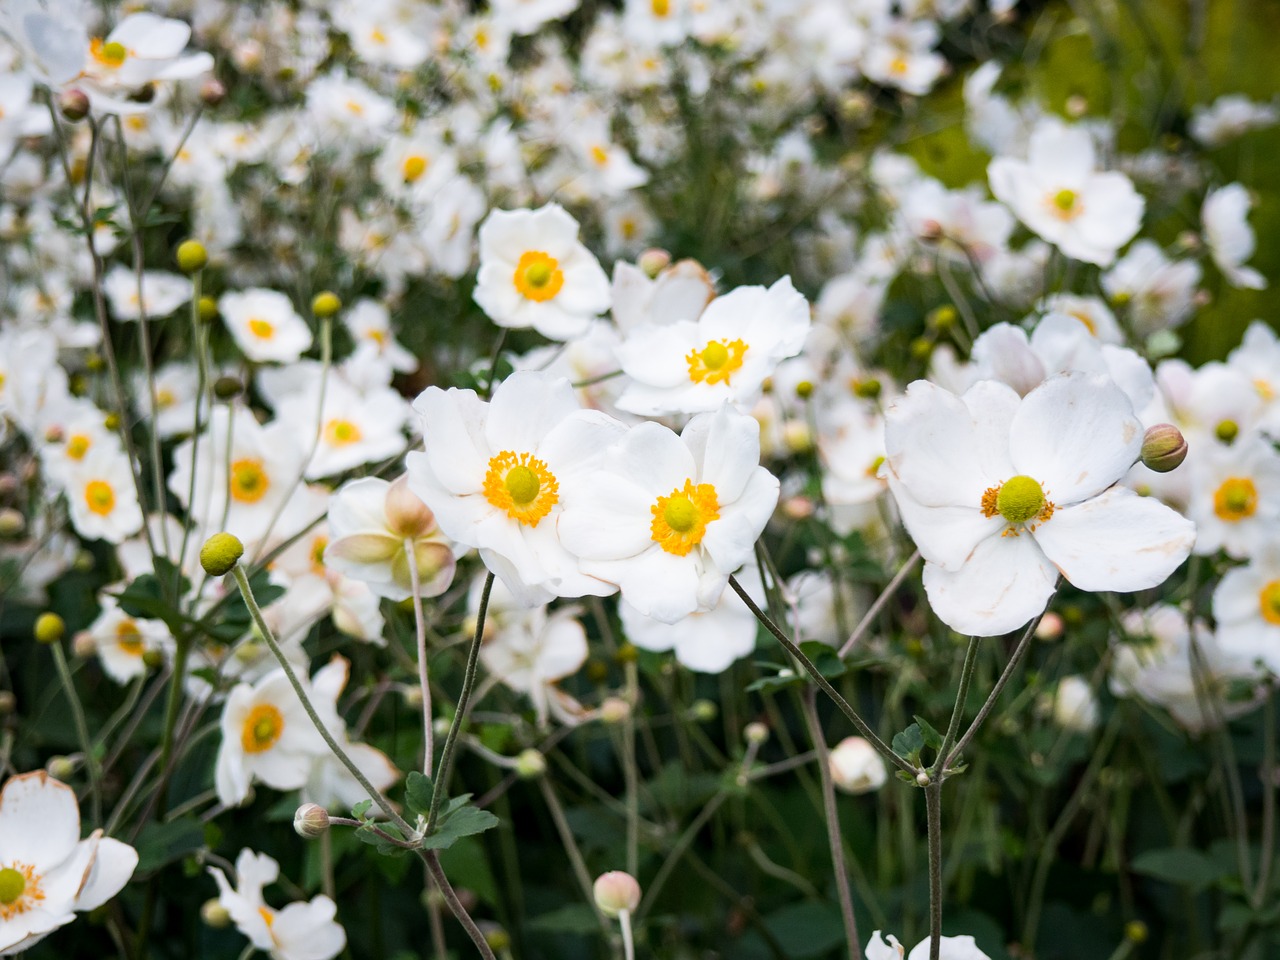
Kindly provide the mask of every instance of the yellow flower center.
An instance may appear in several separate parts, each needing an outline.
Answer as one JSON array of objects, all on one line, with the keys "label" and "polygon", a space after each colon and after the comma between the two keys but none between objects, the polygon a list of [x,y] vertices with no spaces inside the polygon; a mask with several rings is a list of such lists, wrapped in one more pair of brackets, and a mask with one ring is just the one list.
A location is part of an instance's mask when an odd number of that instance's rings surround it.
[{"label": "yellow flower center", "polygon": [[105,42],[103,38],[93,38],[90,42],[90,55],[100,65],[113,70],[119,67],[127,60],[128,50],[124,45],[118,42]]},{"label": "yellow flower center", "polygon": [[705,536],[707,524],[719,518],[718,495],[712,484],[695,484],[688,478],[682,487],[677,487],[668,496],[660,496],[651,507],[651,539],[659,544],[665,552],[685,557]]},{"label": "yellow flower center", "polygon": [[607,165],[609,157],[607,151],[601,145],[596,145],[591,148],[590,153],[593,160],[600,167]]},{"label": "yellow flower center", "polygon": [[247,753],[260,753],[269,749],[279,740],[284,728],[284,719],[279,709],[270,704],[259,704],[250,711],[244,722],[242,729],[242,748]]},{"label": "yellow flower center", "polygon": [[144,649],[143,639],[138,629],[136,622],[132,619],[125,619],[120,622],[116,629],[116,642],[119,649],[126,654],[133,656],[142,656]]},{"label": "yellow flower center", "polygon": [[1260,613],[1267,622],[1276,625],[1280,625],[1280,580],[1274,580],[1265,585],[1259,594]]},{"label": "yellow flower center", "polygon": [[1251,478],[1232,477],[1225,480],[1214,493],[1214,512],[1222,520],[1234,523],[1254,515],[1257,508],[1257,489]]},{"label": "yellow flower center", "polygon": [[74,434],[67,441],[65,448],[66,455],[72,459],[77,460],[81,460],[89,450],[92,442],[90,437],[85,434]]},{"label": "yellow flower center", "polygon": [[314,538],[309,556],[312,571],[318,575],[322,575],[325,567],[324,560],[324,553],[329,541],[329,537],[321,535]]},{"label": "yellow flower center", "polygon": [[229,481],[230,496],[235,500],[244,503],[256,503],[264,497],[270,486],[270,480],[262,466],[261,460],[253,458],[243,458],[232,462]]},{"label": "yellow flower center", "polygon": [[42,877],[36,874],[33,866],[14,861],[11,866],[0,869],[0,921],[7,921],[30,910],[46,898],[41,886]]},{"label": "yellow flower center", "polygon": [[517,522],[536,527],[558,501],[558,482],[545,463],[526,452],[517,454],[511,451],[503,451],[490,459],[483,487],[484,495],[489,503]]},{"label": "yellow flower center", "polygon": [[517,289],[525,298],[539,302],[544,302],[555,297],[563,285],[564,276],[559,267],[557,259],[541,251],[527,251],[520,256],[514,275],[514,283]]},{"label": "yellow flower center", "polygon": [[1254,378],[1253,384],[1259,396],[1265,401],[1270,401],[1276,398],[1276,392],[1273,386],[1268,380],[1261,378]]},{"label": "yellow flower center", "polygon": [[904,76],[908,71],[909,64],[903,55],[898,55],[892,59],[889,65],[890,73],[896,76]]},{"label": "yellow flower center", "polygon": [[101,516],[109,515],[113,510],[115,503],[115,497],[113,489],[108,482],[100,480],[91,480],[85,487],[84,496],[87,507],[92,512]]},{"label": "yellow flower center", "polygon": [[160,388],[156,391],[155,398],[156,405],[158,409],[165,409],[174,405],[176,401],[176,396],[172,391],[166,388]]},{"label": "yellow flower center", "polygon": [[664,18],[670,15],[671,7],[670,0],[651,0],[651,8],[652,12],[655,17]]},{"label": "yellow flower center", "polygon": [[329,446],[339,447],[349,445],[362,440],[362,431],[356,423],[345,419],[331,419],[324,426],[324,439]]},{"label": "yellow flower center", "polygon": [[388,41],[387,35],[380,29],[376,27],[369,32],[369,39],[374,43],[380,45],[385,45]]},{"label": "yellow flower center", "polygon": [[695,383],[705,382],[712,385],[719,383],[729,384],[731,375],[742,367],[745,354],[748,348],[746,343],[739,339],[731,340],[723,339],[709,342],[700,350],[693,350],[686,356],[690,380]]},{"label": "yellow flower center", "polygon": [[1055,509],[1055,504],[1048,500],[1040,483],[1027,475],[1017,475],[997,486],[984,491],[981,502],[981,510],[985,517],[1001,516],[1009,524],[1002,536],[1018,536],[1022,525],[1027,524],[1032,532],[1037,525],[1050,519]]},{"label": "yellow flower center", "polygon": [[262,318],[254,317],[248,321],[247,325],[249,330],[252,334],[260,339],[267,340],[273,338],[275,331],[275,326],[270,322]]},{"label": "yellow flower center", "polygon": [[1048,198],[1049,202],[1050,213],[1059,219],[1066,221],[1072,220],[1083,212],[1078,195],[1075,191],[1068,189],[1061,189]]},{"label": "yellow flower center", "polygon": [[427,159],[420,155],[412,155],[404,159],[402,166],[402,175],[405,183],[412,183],[417,181],[426,171],[428,164]]},{"label": "yellow flower center", "polygon": [[1238,436],[1239,430],[1238,424],[1234,421],[1228,419],[1220,422],[1215,429],[1215,434],[1218,439],[1226,443],[1231,443]]}]

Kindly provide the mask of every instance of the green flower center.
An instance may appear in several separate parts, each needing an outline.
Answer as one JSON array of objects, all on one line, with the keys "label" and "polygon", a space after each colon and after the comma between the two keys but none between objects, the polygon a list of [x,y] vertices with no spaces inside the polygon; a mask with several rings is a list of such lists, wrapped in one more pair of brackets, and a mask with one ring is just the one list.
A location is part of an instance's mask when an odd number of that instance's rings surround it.
[{"label": "green flower center", "polygon": [[11,904],[17,900],[24,892],[26,887],[26,879],[21,871],[11,868],[0,869],[0,903]]},{"label": "green flower center", "polygon": [[688,497],[678,496],[670,498],[663,511],[663,519],[670,528],[678,533],[687,533],[693,528],[698,518],[698,509]]},{"label": "green flower center", "polygon": [[1075,207],[1077,199],[1077,195],[1075,191],[1068,189],[1062,189],[1055,194],[1053,198],[1053,204],[1059,210],[1065,213],[1071,211]]},{"label": "green flower center", "polygon": [[710,341],[701,352],[700,356],[705,367],[710,370],[719,370],[726,364],[729,358],[729,351],[726,345],[717,341]]},{"label": "green flower center", "polygon": [[996,511],[1006,520],[1013,524],[1024,523],[1038,516],[1045,507],[1046,499],[1041,485],[1031,477],[1019,474],[1002,484],[996,496]]},{"label": "green flower center", "polygon": [[512,500],[517,505],[524,506],[530,504],[537,498],[541,485],[537,474],[527,466],[517,465],[510,469],[507,474],[505,480],[506,489]]},{"label": "green flower center", "polygon": [[1218,439],[1226,443],[1231,443],[1238,436],[1239,430],[1238,424],[1234,421],[1230,420],[1223,420],[1217,426],[1215,432]]}]

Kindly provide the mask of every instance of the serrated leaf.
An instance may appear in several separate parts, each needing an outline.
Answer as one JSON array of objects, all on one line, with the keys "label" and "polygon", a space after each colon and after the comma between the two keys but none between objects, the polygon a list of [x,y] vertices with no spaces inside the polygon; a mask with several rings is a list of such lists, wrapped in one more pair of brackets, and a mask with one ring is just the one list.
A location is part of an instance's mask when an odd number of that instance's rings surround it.
[{"label": "serrated leaf", "polygon": [[914,723],[902,731],[895,735],[891,745],[894,752],[914,763],[918,763],[920,753],[925,745],[924,736],[918,724]]},{"label": "serrated leaf", "polygon": [[407,806],[416,813],[424,816],[428,814],[431,804],[434,790],[431,778],[420,772],[415,771],[407,774],[405,800]]},{"label": "serrated leaf", "polygon": [[367,812],[371,808],[373,801],[370,799],[365,799],[352,806],[352,816],[354,819],[361,820],[365,819]]},{"label": "serrated leaf", "polygon": [[448,849],[462,837],[476,835],[497,826],[501,821],[491,813],[470,804],[470,794],[449,800],[448,812],[442,816],[434,832],[421,840],[421,846],[425,849]]},{"label": "serrated leaf", "polygon": [[363,842],[374,846],[380,854],[396,857],[402,856],[408,851],[403,847],[386,838],[402,839],[400,832],[394,825],[388,824],[376,825],[372,822],[367,822],[355,831],[357,838]]},{"label": "serrated leaf", "polygon": [[917,715],[913,717],[921,732],[923,739],[925,745],[934,750],[940,749],[942,742],[942,737],[936,729],[923,718]]}]

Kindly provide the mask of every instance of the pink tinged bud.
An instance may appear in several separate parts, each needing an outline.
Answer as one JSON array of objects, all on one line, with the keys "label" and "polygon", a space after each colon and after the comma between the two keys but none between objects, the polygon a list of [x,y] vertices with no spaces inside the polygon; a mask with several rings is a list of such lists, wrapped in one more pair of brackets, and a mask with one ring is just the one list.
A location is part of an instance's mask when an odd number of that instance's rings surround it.
[{"label": "pink tinged bud", "polygon": [[1160,424],[1147,429],[1141,450],[1141,462],[1151,470],[1162,473],[1174,470],[1185,460],[1188,450],[1188,446],[1184,437],[1176,427],[1170,424]]},{"label": "pink tinged bud", "polygon": [[642,252],[637,262],[640,269],[651,279],[655,279],[661,271],[671,263],[671,254],[661,249],[651,248]]},{"label": "pink tinged bud", "polygon": [[1035,636],[1042,640],[1055,640],[1062,636],[1064,625],[1062,617],[1058,614],[1051,611],[1044,614],[1035,631]]},{"label": "pink tinged bud", "polygon": [[641,897],[640,887],[636,879],[629,874],[621,871],[612,871],[601,875],[594,883],[593,892],[595,902],[602,912],[611,917],[617,917],[622,911],[632,912],[638,907]]},{"label": "pink tinged bud", "polygon": [[389,529],[402,537],[418,538],[427,536],[435,532],[436,526],[434,515],[424,502],[409,489],[407,482],[407,475],[403,475],[388,486],[385,509]]},{"label": "pink tinged bud", "polygon": [[78,89],[72,88],[64,91],[58,96],[58,105],[63,117],[72,122],[77,122],[85,118],[90,110],[90,103],[86,94]]},{"label": "pink tinged bud", "polygon": [[307,803],[300,806],[295,813],[294,822],[294,828],[298,835],[306,839],[317,839],[330,828],[330,819],[327,810],[315,803]]}]

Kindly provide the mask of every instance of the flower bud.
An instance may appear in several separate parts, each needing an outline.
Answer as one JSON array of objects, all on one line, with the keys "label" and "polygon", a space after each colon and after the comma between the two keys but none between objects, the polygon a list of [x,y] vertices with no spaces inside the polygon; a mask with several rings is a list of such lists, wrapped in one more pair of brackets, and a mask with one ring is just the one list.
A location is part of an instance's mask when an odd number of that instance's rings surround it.
[{"label": "flower bud", "polygon": [[199,94],[201,100],[207,107],[216,107],[222,103],[227,93],[225,86],[215,78],[210,77],[205,80],[201,86]]},{"label": "flower bud", "polygon": [[717,705],[713,701],[706,699],[698,699],[691,705],[690,712],[691,717],[697,722],[709,722],[715,719],[718,714],[718,710]]},{"label": "flower bud", "polygon": [[641,252],[636,265],[651,279],[655,279],[661,271],[671,263],[671,254],[661,249],[651,248]]},{"label": "flower bud", "polygon": [[1182,464],[1188,452],[1188,447],[1185,439],[1177,427],[1170,424],[1159,424],[1150,428],[1146,432],[1141,450],[1141,462],[1152,471],[1163,473],[1172,471]]},{"label": "flower bud", "polygon": [[340,311],[342,303],[338,296],[330,291],[323,291],[315,296],[312,301],[312,313],[319,318],[327,318],[332,317]]},{"label": "flower bud", "polygon": [[293,824],[295,832],[304,839],[316,839],[328,831],[330,824],[329,814],[326,809],[315,803],[305,803],[298,807],[295,813]]},{"label": "flower bud", "polygon": [[492,922],[480,922],[479,925],[486,943],[493,951],[500,952],[509,950],[511,943],[511,937],[504,927]]},{"label": "flower bud", "polygon": [[55,779],[65,782],[73,776],[77,766],[74,760],[66,756],[54,755],[46,763],[45,768],[49,775]]},{"label": "flower bud", "polygon": [[1146,924],[1139,920],[1129,921],[1125,926],[1125,939],[1133,943],[1138,944],[1145,942],[1148,938],[1149,934],[1149,930]]},{"label": "flower bud", "polygon": [[640,887],[636,879],[626,872],[612,871],[601,875],[596,880],[593,887],[593,893],[596,904],[603,913],[610,917],[616,917],[624,910],[632,912],[638,907],[641,897]]},{"label": "flower bud", "polygon": [[1230,444],[1235,440],[1239,433],[1239,426],[1235,421],[1228,419],[1221,420],[1215,429],[1215,436],[1224,443]]},{"label": "flower bud", "polygon": [[222,376],[217,379],[213,385],[213,392],[216,398],[223,400],[231,400],[239,394],[242,388],[242,384],[237,378],[230,376]]},{"label": "flower bud", "polygon": [[1044,614],[1035,630],[1035,636],[1042,640],[1055,640],[1062,636],[1064,625],[1062,617],[1053,611],[1049,611]]},{"label": "flower bud", "polygon": [[769,739],[770,733],[768,726],[761,722],[756,721],[746,725],[743,732],[744,737],[748,743],[759,745],[763,744]]},{"label": "flower bud", "polygon": [[157,649],[148,649],[143,654],[142,658],[145,668],[152,670],[157,670],[164,666],[165,662],[165,658],[163,652]]},{"label": "flower bud", "polygon": [[82,660],[87,659],[95,654],[97,650],[97,642],[91,633],[87,630],[80,630],[74,636],[72,642],[72,652],[75,657]]},{"label": "flower bud", "polygon": [[629,643],[622,643],[618,648],[615,654],[616,661],[621,664],[636,662],[638,655],[638,651],[635,646]]},{"label": "flower bud", "polygon": [[197,312],[199,320],[205,323],[211,323],[218,317],[218,310],[216,301],[212,297],[202,296],[197,303]]},{"label": "flower bud", "polygon": [[44,612],[37,617],[33,630],[34,637],[40,644],[53,644],[59,642],[66,633],[66,624],[62,617],[52,612]]},{"label": "flower bud", "polygon": [[869,741],[861,737],[847,737],[829,752],[828,763],[834,785],[844,791],[855,795],[875,791],[883,785],[887,778],[887,770],[883,760]]},{"label": "flower bud", "polygon": [[26,529],[26,523],[24,515],[18,510],[13,508],[2,508],[0,512],[0,539],[18,539],[23,535]]},{"label": "flower bud", "polygon": [[77,122],[84,119],[90,112],[90,103],[86,93],[76,88],[69,88],[61,93],[58,98],[58,108],[65,119],[72,122]]},{"label": "flower bud", "polygon": [[429,535],[436,529],[436,521],[433,513],[420,498],[408,488],[407,474],[403,474],[390,484],[386,494],[385,511],[389,529],[398,535],[407,538],[417,538]]},{"label": "flower bud", "polygon": [[16,696],[10,691],[4,690],[0,692],[0,716],[8,716],[14,713],[16,709]]},{"label": "flower bud", "polygon": [[797,398],[804,400],[812,396],[814,390],[814,386],[812,382],[805,380],[796,384],[795,391]]},{"label": "flower bud", "polygon": [[608,724],[614,724],[621,723],[631,715],[631,706],[627,701],[619,697],[608,697],[601,702],[599,709],[600,720]]},{"label": "flower bud", "polygon": [[244,553],[244,547],[240,540],[231,534],[225,532],[216,534],[209,538],[201,548],[199,557],[202,568],[211,576],[222,576],[230,572]]},{"label": "flower bud", "polygon": [[175,258],[180,270],[185,273],[192,274],[201,270],[207,265],[208,259],[207,251],[203,244],[193,239],[189,239],[179,244],[175,254]]},{"label": "flower bud", "polygon": [[518,776],[523,779],[534,779],[544,774],[547,766],[544,755],[538,750],[533,748],[529,748],[522,751],[516,758],[515,770]]},{"label": "flower bud", "polygon": [[926,787],[930,785],[932,781],[928,771],[920,770],[915,778],[918,786],[922,787]]},{"label": "flower bud", "polygon": [[212,898],[203,904],[200,911],[201,918],[206,925],[215,929],[226,928],[231,922],[231,915],[225,906],[216,898]]}]

